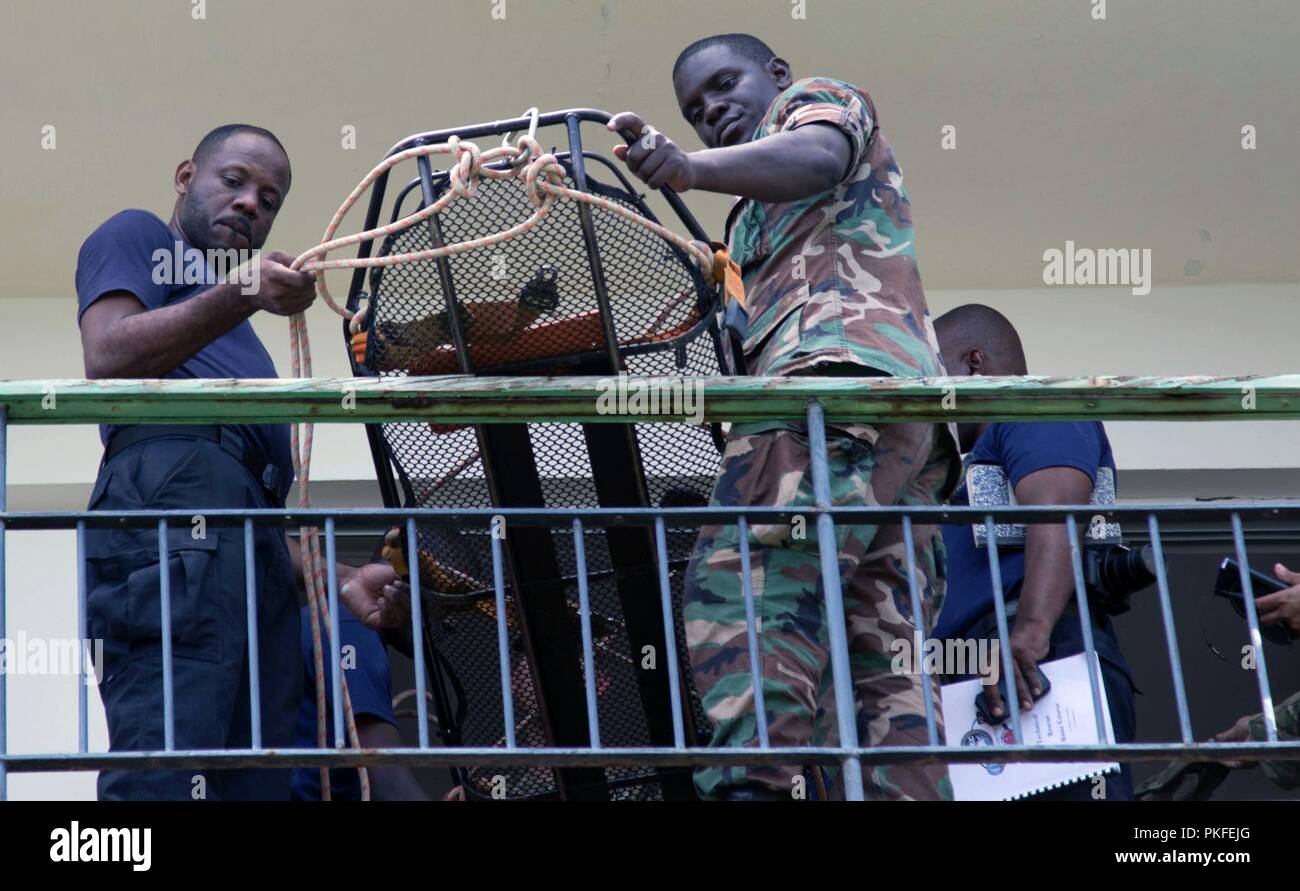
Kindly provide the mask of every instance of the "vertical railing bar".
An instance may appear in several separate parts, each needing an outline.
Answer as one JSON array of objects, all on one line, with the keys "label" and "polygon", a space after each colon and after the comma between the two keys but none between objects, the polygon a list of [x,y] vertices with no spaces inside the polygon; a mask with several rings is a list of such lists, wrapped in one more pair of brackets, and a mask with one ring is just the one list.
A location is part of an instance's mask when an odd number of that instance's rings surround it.
[{"label": "vertical railing bar", "polygon": [[655,534],[662,614],[664,623],[665,657],[667,666],[675,748],[680,749],[685,747],[684,723],[679,668],[677,658],[677,644],[673,619],[668,569],[665,525],[662,517],[655,517]]},{"label": "vertical railing bar", "polygon": [[1277,732],[1274,708],[1264,655],[1261,632],[1255,600],[1242,523],[1239,513],[1233,512],[1231,516],[1233,538],[1238,562],[1250,639],[1255,659],[1257,679],[1267,740],[1274,743],[1277,739]]},{"label": "vertical railing bar", "polygon": [[[0,671],[0,801],[7,801],[7,671]],[[7,440],[8,422],[7,407],[0,404],[0,515],[7,510]],[[4,519],[0,519],[0,642],[7,641],[6,616],[6,554],[5,550],[6,526]],[[6,660],[13,657],[6,650]]]},{"label": "vertical railing bar", "polygon": [[1015,681],[1016,676],[1009,641],[1008,619],[996,538],[996,528],[993,515],[985,515],[986,540],[992,586],[1002,665],[1002,679],[1006,682],[1004,688],[1007,694],[1003,699],[1008,713],[1014,740],[1017,745],[1023,744],[1021,739],[1019,695]]},{"label": "vertical railing bar", "polygon": [[490,534],[493,567],[496,608],[499,664],[500,670],[504,732],[507,751],[513,751],[516,747],[515,723],[513,701],[512,678],[503,576],[503,556],[500,536]]},{"label": "vertical railing bar", "polygon": [[158,524],[158,540],[160,585],[163,687],[164,709],[164,751],[172,751],[174,747],[174,688],[171,615],[170,558],[167,537],[167,519],[159,519]]},{"label": "vertical railing bar", "polygon": [[590,599],[588,585],[583,528],[580,518],[575,517],[572,522],[579,600],[579,614],[583,655],[585,695],[590,744],[593,749],[600,749],[599,719],[596,700],[596,685]]},{"label": "vertical railing bar", "polygon": [[84,520],[79,520],[76,525],[77,583],[78,587],[77,606],[78,645],[81,658],[78,676],[78,739],[79,753],[84,754],[88,752],[88,691],[89,677],[86,664],[92,651],[93,643],[88,637],[86,604],[87,592],[87,579],[85,557],[85,542],[86,526]]},{"label": "vertical railing bar", "polygon": [[904,515],[902,522],[908,581],[914,624],[914,653],[921,666],[923,697],[926,715],[928,741],[931,746],[939,745],[936,718],[934,712],[934,704],[927,661],[923,656],[925,631],[920,592],[916,576],[914,545],[914,532],[911,516]]},{"label": "vertical railing bar", "polygon": [[[600,313],[600,322],[605,340],[605,347],[611,363],[611,372],[617,371],[621,361],[608,288],[594,223],[594,215],[590,205],[580,201],[577,207],[596,300]],[[579,118],[570,114],[566,119],[566,128],[570,146],[570,158],[575,186],[579,191],[588,192],[589,188],[583,160]]]},{"label": "vertical railing bar", "polygon": [[747,627],[747,640],[751,670],[751,682],[753,686],[755,716],[760,747],[765,750],[770,747],[770,743],[763,688],[761,655],[758,644],[757,622],[752,583],[752,572],[750,564],[749,525],[746,517],[742,515],[737,518],[740,557],[742,570],[742,588],[745,604]]},{"label": "vertical railing bar", "polygon": [[408,518],[406,527],[407,539],[406,553],[410,556],[407,563],[410,580],[411,601],[412,643],[417,700],[418,743],[421,749],[429,748],[426,679],[425,670],[421,588],[417,528],[414,518]]},{"label": "vertical railing bar", "polygon": [[1176,706],[1178,713],[1181,738],[1184,745],[1192,745],[1193,739],[1186,691],[1177,639],[1158,518],[1154,512],[1148,515],[1148,527],[1155,565],[1158,591],[1175,695]]},{"label": "vertical railing bar", "polygon": [[330,651],[331,663],[333,720],[335,737],[335,748],[344,748],[346,744],[342,698],[342,678],[339,599],[336,558],[335,525],[333,515],[325,518],[326,554],[326,566],[328,593]]},{"label": "vertical railing bar", "polygon": [[[823,408],[819,401],[811,401],[807,409],[808,436],[817,523],[818,541],[829,638],[833,683],[841,748],[852,753],[859,748],[856,705],[852,682],[844,604],[842,596],[838,554],[833,518],[828,511],[831,505],[827,443]],[[843,758],[845,795],[848,800],[864,800],[862,766],[856,755],[850,754]]]},{"label": "vertical railing bar", "polygon": [[257,615],[257,600],[254,526],[251,518],[245,518],[243,525],[247,624],[250,708],[251,744],[253,749],[262,749],[262,733],[260,691],[260,648]]},{"label": "vertical railing bar", "polygon": [[1066,517],[1067,533],[1069,540],[1077,606],[1083,638],[1098,738],[1098,744],[1107,745],[1105,716],[1103,712],[1099,662],[1098,663],[1082,565],[1082,557],[1079,542],[1077,521],[1072,513]]}]

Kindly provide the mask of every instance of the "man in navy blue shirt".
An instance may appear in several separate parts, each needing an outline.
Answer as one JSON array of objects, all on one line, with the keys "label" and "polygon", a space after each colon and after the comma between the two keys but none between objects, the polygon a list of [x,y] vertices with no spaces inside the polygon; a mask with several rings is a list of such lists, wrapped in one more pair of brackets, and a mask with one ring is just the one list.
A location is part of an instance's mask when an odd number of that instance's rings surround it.
[{"label": "man in navy blue shirt", "polygon": [[[124,210],[100,226],[82,245],[77,268],[78,315],[87,378],[275,378],[275,366],[247,320],[259,310],[286,317],[306,309],[315,299],[314,275],[289,269],[291,258],[279,252],[258,255],[291,184],[289,158],[269,131],[246,125],[227,125],[208,133],[173,175],[177,198],[169,222],[143,210]],[[168,529],[168,574],[171,587],[175,749],[216,749],[251,745],[250,690],[243,534],[238,527],[209,527],[196,516],[194,523]],[[237,509],[282,507],[293,478],[288,425],[105,426],[100,431],[106,450],[88,508],[92,510]],[[156,528],[118,527],[86,530],[87,608],[90,636],[105,641],[99,688],[105,706],[111,751],[164,749],[160,562]],[[254,537],[263,747],[289,747],[300,691],[297,579],[301,578],[300,559],[282,529],[258,524]],[[288,769],[104,771],[99,778],[99,796],[108,799],[289,798]],[[338,568],[342,599],[373,628],[400,623],[410,594],[388,564]],[[248,260],[244,272],[222,282],[209,267],[211,257],[232,255]]]},{"label": "man in navy blue shirt", "polygon": [[[361,748],[399,748],[403,746],[392,705],[391,677],[386,646],[381,635],[358,620],[345,606],[341,606],[339,619],[341,660]],[[314,749],[317,745],[314,659],[311,639],[310,618],[305,606],[301,618],[301,643],[304,691],[296,725],[294,747]],[[428,800],[427,796],[410,769],[401,765],[368,768],[372,800]],[[331,799],[336,800],[361,800],[359,772],[352,768],[330,769]],[[321,801],[320,769],[297,768],[293,771],[292,796],[294,800]],[[326,697],[326,725],[332,738],[333,718],[330,671],[325,671]],[[322,643],[325,654],[330,652],[329,628],[322,627]]]},{"label": "man in navy blue shirt", "polygon": [[[1077,608],[1068,534],[1065,525],[1027,524],[1024,548],[999,547],[1000,574],[1007,599],[1016,690],[1022,709],[1033,708],[1034,694],[1042,689],[1037,664],[1084,652],[1081,621]],[[1019,504],[1088,504],[1100,468],[1116,469],[1105,430],[1099,422],[999,422],[958,426],[966,464],[992,464],[1003,468]],[[944,363],[949,375],[1026,375],[1028,370],[1018,334],[1006,318],[989,307],[970,303],[937,318],[935,324]],[[948,525],[942,530],[947,559],[947,595],[933,634],[939,640],[995,637],[994,596],[986,549],[976,547],[972,525]],[[1094,638],[1117,743],[1134,740],[1134,689],[1110,619],[1090,604]],[[1105,799],[1132,799],[1132,776],[1126,764],[1119,775],[1106,778]],[[1082,781],[1036,797],[1081,800],[1093,798],[1094,784]],[[996,684],[985,687],[996,718],[1007,714]],[[964,481],[950,499],[953,504],[968,504]]]}]

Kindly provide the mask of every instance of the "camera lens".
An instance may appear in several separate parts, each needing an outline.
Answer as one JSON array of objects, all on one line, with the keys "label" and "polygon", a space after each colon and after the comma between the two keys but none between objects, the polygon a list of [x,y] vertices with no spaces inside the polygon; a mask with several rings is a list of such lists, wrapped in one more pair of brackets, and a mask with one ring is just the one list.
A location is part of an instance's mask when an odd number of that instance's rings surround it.
[{"label": "camera lens", "polygon": [[1135,549],[1118,546],[1108,549],[1101,557],[1099,571],[1099,580],[1102,587],[1113,594],[1129,595],[1154,583],[1156,579],[1154,554],[1151,545],[1144,545]]}]

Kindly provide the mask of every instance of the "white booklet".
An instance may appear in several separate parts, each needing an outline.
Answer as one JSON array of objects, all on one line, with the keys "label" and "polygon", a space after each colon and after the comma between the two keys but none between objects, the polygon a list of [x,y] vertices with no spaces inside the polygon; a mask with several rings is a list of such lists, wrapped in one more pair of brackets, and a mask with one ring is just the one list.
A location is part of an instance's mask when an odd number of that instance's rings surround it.
[{"label": "white booklet", "polygon": [[[1099,740],[1085,653],[1041,664],[1052,689],[1029,710],[1020,710],[1022,743],[1033,746],[1099,744]],[[1119,762],[1029,763],[1031,762],[990,762],[979,764],[949,764],[955,800],[1013,800],[1119,770]],[[1015,745],[1009,719],[998,727],[990,727],[977,720],[974,700],[977,694],[987,689],[977,678],[946,685],[941,689],[946,745],[1001,747]],[[1114,735],[1099,670],[1098,676],[1106,743],[1114,744]]]}]

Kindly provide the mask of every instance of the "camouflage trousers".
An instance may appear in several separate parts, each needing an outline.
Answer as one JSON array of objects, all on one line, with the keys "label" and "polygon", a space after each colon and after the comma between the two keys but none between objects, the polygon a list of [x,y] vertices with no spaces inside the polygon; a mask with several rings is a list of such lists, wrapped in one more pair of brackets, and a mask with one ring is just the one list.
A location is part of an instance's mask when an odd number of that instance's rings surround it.
[{"label": "camouflage trousers", "polygon": [[[805,524],[751,525],[748,538],[766,723],[772,747],[833,745],[838,738],[824,595],[815,520],[810,514]],[[893,673],[894,640],[915,640],[902,526],[835,524],[859,741],[866,747],[928,744],[921,675]],[[685,631],[696,688],[714,728],[711,747],[758,746],[758,739],[737,526],[704,526],[688,567],[684,593]],[[834,505],[934,505],[941,499],[953,455],[941,427],[924,423],[854,427],[854,434],[827,429],[831,497]],[[757,432],[740,425],[730,434],[711,502],[716,506],[810,507],[815,503],[807,435],[786,429]],[[944,764],[866,766],[864,783],[867,799],[951,799],[951,787]],[[789,795],[804,767],[792,764],[780,766],[709,766],[695,771],[696,788],[705,798],[718,798],[731,786],[759,784]],[[942,540],[937,526],[914,524],[915,563],[927,632],[943,603]],[[940,741],[943,737],[938,681],[932,683]]]}]

